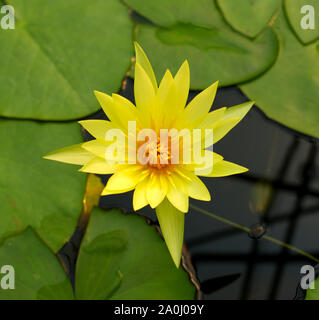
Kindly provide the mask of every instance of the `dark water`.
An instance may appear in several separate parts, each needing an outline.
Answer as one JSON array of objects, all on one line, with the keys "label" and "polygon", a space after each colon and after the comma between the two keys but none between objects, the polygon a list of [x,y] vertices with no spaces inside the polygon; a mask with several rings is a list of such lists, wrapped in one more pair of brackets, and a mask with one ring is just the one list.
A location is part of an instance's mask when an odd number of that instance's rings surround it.
[{"label": "dark water", "polygon": [[[224,138],[214,146],[214,151],[223,155],[225,159],[242,165],[251,170],[246,174],[223,178],[204,178],[205,182],[212,194],[212,202],[191,201],[191,204],[252,229],[250,233],[237,229],[192,209],[187,213],[185,231],[185,241],[190,251],[195,268],[206,292],[204,299],[293,299],[300,279],[300,267],[305,264],[315,265],[315,262],[290,250],[261,238],[265,234],[290,244],[319,258],[319,233],[317,232],[319,224],[319,196],[317,142],[283,127],[265,117],[255,106],[242,122]],[[219,89],[213,108],[236,105],[248,100],[237,87]],[[120,207],[128,211],[132,211],[132,192],[124,194],[105,197],[101,199],[100,206],[104,208]],[[120,93],[133,101],[133,81],[128,79],[126,89]],[[156,217],[150,207],[139,211],[156,221]],[[101,112],[90,118],[105,118]],[[197,94],[192,91],[190,98]]]}]

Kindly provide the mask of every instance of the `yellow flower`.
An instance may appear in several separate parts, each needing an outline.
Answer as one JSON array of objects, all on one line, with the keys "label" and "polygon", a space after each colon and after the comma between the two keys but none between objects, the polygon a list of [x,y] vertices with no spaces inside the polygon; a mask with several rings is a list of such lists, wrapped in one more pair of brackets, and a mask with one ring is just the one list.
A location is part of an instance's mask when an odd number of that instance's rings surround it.
[{"label": "yellow flower", "polygon": [[[223,157],[207,149],[224,137],[246,114],[254,103],[249,102],[230,108],[222,108],[209,112],[217,90],[218,82],[216,82],[200,93],[186,106],[190,81],[190,73],[187,60],[183,63],[174,78],[168,69],[158,86],[151,64],[141,47],[135,42],[136,57],[134,90],[136,107],[127,99],[117,94],[110,95],[95,91],[96,96],[102,108],[110,121],[100,120],[85,120],[79,122],[95,139],[91,141],[68,147],[47,154],[44,158],[73,164],[82,165],[81,172],[101,174],[112,174],[107,183],[102,195],[118,194],[135,189],[133,197],[133,210],[138,210],[148,205],[155,209],[165,241],[175,264],[178,268],[180,262],[182,249],[184,228],[184,214],[188,211],[189,197],[210,202],[210,193],[198,176],[217,177],[227,176],[247,171],[246,168],[224,160]],[[155,138],[150,133],[156,133]],[[115,144],[114,137],[118,138]]]}]

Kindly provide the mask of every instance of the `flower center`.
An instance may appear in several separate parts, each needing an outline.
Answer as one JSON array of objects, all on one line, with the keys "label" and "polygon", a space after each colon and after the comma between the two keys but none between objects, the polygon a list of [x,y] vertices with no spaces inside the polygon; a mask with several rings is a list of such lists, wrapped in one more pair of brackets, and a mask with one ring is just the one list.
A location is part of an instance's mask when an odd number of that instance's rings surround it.
[{"label": "flower center", "polygon": [[170,145],[165,143],[161,143],[159,138],[158,137],[157,142],[154,141],[149,143],[147,150],[144,155],[149,158],[149,160],[148,165],[154,168],[156,168],[160,169],[168,166],[171,162],[171,154],[169,146]]}]

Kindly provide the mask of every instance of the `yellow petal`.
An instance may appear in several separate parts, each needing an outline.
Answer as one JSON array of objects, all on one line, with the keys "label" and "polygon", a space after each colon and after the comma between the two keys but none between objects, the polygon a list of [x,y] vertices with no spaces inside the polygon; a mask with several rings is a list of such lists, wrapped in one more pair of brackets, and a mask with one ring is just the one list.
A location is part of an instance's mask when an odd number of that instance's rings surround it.
[{"label": "yellow petal", "polygon": [[159,88],[157,94],[159,102],[162,107],[165,107],[165,103],[167,102],[167,97],[170,89],[174,82],[174,80],[170,70],[167,69],[160,83]]},{"label": "yellow petal", "polygon": [[[196,174],[201,172],[201,171],[204,172],[213,167],[218,162],[223,160],[223,156],[209,150],[201,150],[202,154],[202,163],[196,163],[194,158],[192,163],[183,165],[187,170],[191,170],[192,171],[196,170]],[[210,160],[213,159],[213,161]]]},{"label": "yellow petal", "polygon": [[187,184],[187,189],[189,197],[191,197],[198,200],[206,201],[210,201],[211,199],[210,193],[209,191],[203,182],[192,172],[183,169],[183,173],[192,181]]},{"label": "yellow petal", "polygon": [[136,211],[148,205],[147,196],[146,198],[146,193],[148,182],[148,178],[146,178],[144,179],[136,185],[135,190],[133,196],[133,207],[135,211]]},{"label": "yellow petal", "polygon": [[102,92],[94,91],[95,94],[103,110],[114,126],[121,129],[127,133],[128,121],[135,121],[139,122],[138,110],[136,108],[129,100],[117,94],[113,94],[112,97]]},{"label": "yellow petal", "polygon": [[[207,148],[212,145],[215,141],[218,136],[222,133],[221,130],[218,130],[218,125],[223,126],[223,121],[227,125],[231,119],[221,120],[226,110],[226,107],[224,107],[211,112],[197,120],[198,121],[193,121],[190,125],[196,130],[200,129],[201,135],[196,135],[193,142],[193,145],[201,144],[197,147],[203,148]],[[235,120],[231,120],[231,124],[233,124]]]},{"label": "yellow petal", "polygon": [[83,144],[81,143],[82,144],[78,144],[63,148],[56,150],[45,155],[43,158],[56,161],[73,164],[79,165],[83,165],[89,161],[94,157],[94,154],[90,153],[89,151],[85,150],[82,148]]},{"label": "yellow petal", "polygon": [[125,168],[126,169],[121,169],[115,172],[109,179],[106,186],[107,190],[113,191],[116,190],[120,190],[134,188],[137,184],[137,183],[141,181],[144,176],[142,174],[143,168],[140,166],[134,165],[130,165]]},{"label": "yellow petal", "polygon": [[176,90],[178,97],[177,99],[178,103],[176,107],[180,109],[184,108],[186,104],[189,92],[190,82],[190,74],[189,65],[187,60],[185,60],[185,61],[180,68],[174,78],[176,89]]},{"label": "yellow petal", "polygon": [[110,120],[116,127],[120,127],[121,125],[120,119],[116,109],[115,109],[112,97],[104,93],[98,91],[94,91],[94,93],[102,108],[104,112]]},{"label": "yellow petal", "polygon": [[140,63],[136,63],[135,68],[134,91],[134,93],[136,105],[141,114],[147,113],[151,112],[155,102],[155,91],[153,86],[149,78],[144,70],[139,64]]},{"label": "yellow petal", "polygon": [[218,121],[221,120],[227,108],[225,107],[221,108],[220,108],[209,113],[204,117],[203,121],[199,124],[198,128],[209,129],[209,128],[213,128],[214,124]]},{"label": "yellow petal", "polygon": [[147,56],[144,51],[141,47],[137,42],[134,42],[135,49],[136,55],[136,63],[137,63],[142,67],[149,78],[152,84],[155,91],[156,93],[157,87],[157,83],[155,75],[151,65]]},{"label": "yellow petal", "polygon": [[252,101],[250,101],[239,105],[227,108],[227,109],[223,116],[223,119],[234,118],[239,118],[241,119],[245,117],[245,116],[254,104],[256,102]]},{"label": "yellow petal", "polygon": [[104,196],[110,195],[123,193],[128,192],[134,189],[134,187],[126,188],[127,189],[115,190],[110,190],[106,188],[108,187],[105,187],[102,192],[101,195]]},{"label": "yellow petal", "polygon": [[170,128],[174,120],[178,117],[180,118],[182,110],[183,110],[184,106],[182,106],[180,101],[178,97],[176,85],[174,80],[169,70],[166,70],[161,82],[157,95],[159,107],[161,111],[160,115],[161,117],[158,121],[160,125],[160,129],[166,128]]},{"label": "yellow petal", "polygon": [[95,157],[85,164],[79,171],[88,173],[103,174],[110,174],[114,173],[118,166],[119,165],[114,164],[110,164],[108,163],[103,159],[99,157]]},{"label": "yellow petal", "polygon": [[[248,169],[237,164],[226,161],[223,160],[214,165],[213,169],[211,173],[207,175],[204,174],[203,176],[212,177],[220,177],[227,176],[231,175],[238,174],[248,171]],[[202,174],[197,174],[200,175]]]},{"label": "yellow petal", "polygon": [[149,204],[150,204],[151,208],[155,208],[162,202],[166,195],[167,191],[162,185],[161,183],[160,176],[158,175],[151,175],[148,182],[146,193],[146,197]]},{"label": "yellow petal", "polygon": [[[222,120],[221,120],[216,123],[213,129],[213,142],[214,144],[220,140],[235,126],[239,123],[241,119],[239,118],[227,118]],[[209,147],[210,145],[211,144],[207,143],[205,144],[205,148]]]},{"label": "yellow petal", "polygon": [[117,111],[117,113],[119,117],[119,121],[121,124],[121,128],[125,131],[123,132],[127,132],[128,126],[128,121],[135,121],[138,128],[140,125],[139,113],[138,111],[134,104],[124,97],[121,96],[117,94],[113,94],[112,97],[114,103],[114,107]]},{"label": "yellow petal", "polygon": [[[113,160],[120,160],[118,161],[122,163],[125,162],[127,156],[125,151],[126,149],[127,151],[126,146],[125,142],[123,145],[120,141],[107,141],[99,139],[94,139],[96,140],[91,140],[82,144],[82,148],[101,158],[105,160],[108,160],[111,164]],[[111,151],[110,153],[108,148],[114,143],[116,143],[121,152],[117,155],[116,152],[112,153]],[[118,159],[113,158],[116,157],[118,156]],[[111,150],[113,151],[113,147]]]},{"label": "yellow petal", "polygon": [[107,131],[115,128],[113,124],[109,121],[103,120],[98,120],[94,119],[92,120],[87,120],[79,121],[83,128],[89,132],[92,136],[98,139],[105,139]]},{"label": "yellow petal", "polygon": [[188,212],[189,204],[189,198],[186,190],[186,184],[180,181],[182,180],[175,175],[173,174],[172,173],[171,178],[174,182],[168,185],[167,196],[168,199],[171,203],[174,206],[179,210],[185,213]]},{"label": "yellow petal", "polygon": [[[169,103],[169,93],[171,88],[174,81],[172,76],[169,70],[166,70],[165,74],[160,83],[157,93],[155,97],[153,108],[151,111],[149,116],[153,119],[151,125],[155,125],[155,127],[152,126],[153,129],[157,131],[162,128],[164,127],[163,117],[165,118],[167,114],[167,109],[166,111],[167,103],[168,101]],[[148,123],[144,121],[144,125],[148,125]]]},{"label": "yellow petal", "polygon": [[201,92],[195,97],[193,99],[187,106],[185,110],[185,115],[187,119],[191,122],[195,121],[204,116],[207,115],[213,103],[216,93],[218,85],[218,81],[217,81],[209,87],[205,89],[205,90]]},{"label": "yellow petal", "polygon": [[251,108],[255,102],[251,101],[250,101],[234,107],[227,108],[222,117],[221,120],[216,123],[214,127],[214,143],[218,142],[221,139],[234,127],[242,120]]},{"label": "yellow petal", "polygon": [[162,232],[164,238],[169,251],[174,262],[177,268],[179,267],[181,258],[183,242],[184,232],[184,213],[180,212],[173,206],[165,199],[156,209],[157,216]]},{"label": "yellow petal", "polygon": [[112,142],[105,141],[101,139],[94,139],[96,140],[91,140],[82,144],[82,148],[95,155],[105,160],[106,158],[106,151]]}]

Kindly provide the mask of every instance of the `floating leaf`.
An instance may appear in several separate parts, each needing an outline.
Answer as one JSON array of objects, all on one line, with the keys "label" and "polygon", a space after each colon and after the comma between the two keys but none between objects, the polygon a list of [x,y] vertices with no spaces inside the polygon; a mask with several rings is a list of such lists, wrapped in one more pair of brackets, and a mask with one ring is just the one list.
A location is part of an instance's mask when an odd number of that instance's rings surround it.
[{"label": "floating leaf", "polygon": [[239,35],[229,30],[211,29],[203,28],[188,24],[178,24],[169,29],[165,28],[157,28],[152,26],[139,24],[137,31],[137,39],[151,58],[152,65],[158,78],[163,75],[168,67],[173,73],[177,73],[177,68],[187,59],[190,65],[191,73],[191,89],[198,90],[206,88],[218,78],[221,85],[226,86],[245,81],[257,76],[268,69],[275,62],[278,47],[277,40],[272,30],[268,28],[260,37],[253,41]]},{"label": "floating leaf", "polygon": [[262,109],[267,116],[291,128],[312,136],[319,137],[319,112],[318,108],[319,94],[319,73],[315,71],[319,69],[319,42],[309,45],[305,47],[300,43],[291,30],[283,13],[279,16],[274,26],[282,44],[281,52],[274,66],[266,73],[260,77],[246,84],[239,86],[249,98],[256,101],[256,105]]},{"label": "floating leaf", "polygon": [[[132,214],[126,215],[117,210],[112,210],[104,212],[100,209],[94,208],[81,248],[77,265],[76,280],[76,292],[76,297],[97,299],[103,296],[112,299],[195,299],[195,289],[188,279],[188,275],[182,268],[176,269],[167,249],[165,243],[152,226],[148,226],[144,218]],[[100,282],[102,278],[107,280],[112,292],[102,287]],[[114,258],[112,262],[106,260],[111,251]],[[94,247],[97,252],[91,252]],[[118,263],[117,268],[113,261]],[[113,283],[110,276],[113,275]],[[102,257],[104,251],[106,256]],[[101,241],[107,239],[109,241]]]},{"label": "floating leaf", "polygon": [[275,61],[278,51],[277,39],[271,28],[267,28],[257,39],[251,40],[233,31],[231,27],[224,21],[213,1],[207,0],[170,1],[166,0],[153,1],[127,0],[128,5],[162,27],[139,24],[137,30],[137,40],[148,54],[158,78],[162,77],[167,67],[175,73],[186,58],[190,64],[191,74],[191,89],[203,89],[207,87],[218,78],[222,86],[229,85],[245,81],[257,76],[267,70]]},{"label": "floating leaf", "polygon": [[115,230],[110,232],[98,235],[89,242],[84,244],[81,249],[77,262],[76,281],[76,290],[75,294],[77,299],[98,300],[106,299],[118,288],[121,283],[122,277],[119,267],[122,258],[127,246],[128,238],[127,233],[123,230]]},{"label": "floating leaf", "polygon": [[[164,241],[156,231],[155,227],[148,225],[143,217],[131,214],[126,215],[117,210],[104,211],[95,207],[80,249],[76,267],[75,294],[77,299],[180,299],[195,299],[195,289],[187,274],[182,268],[176,269],[169,255]],[[32,229],[28,228],[20,234],[6,239],[0,247],[0,266],[12,266],[15,271],[15,290],[0,290],[0,299],[17,299],[21,300],[30,299],[74,299],[73,292],[71,285],[58,259],[53,253],[40,239]],[[0,274],[0,280],[6,275]]]},{"label": "floating leaf", "polygon": [[159,0],[155,1],[135,0],[123,0],[126,4],[140,14],[158,25],[170,27],[179,22],[190,23],[198,26],[207,27],[214,27],[218,24],[222,24],[222,18],[218,13],[214,1],[210,0]]},{"label": "floating leaf", "polygon": [[308,288],[306,292],[306,296],[305,300],[319,300],[319,277],[317,277],[314,282],[314,289]]},{"label": "floating leaf", "polygon": [[236,30],[250,37],[255,37],[264,29],[271,19],[281,4],[281,0],[240,0],[240,4],[238,0],[217,0],[218,5],[221,9],[227,22]]},{"label": "floating leaf", "polygon": [[73,291],[69,280],[56,256],[53,253],[39,238],[32,229],[29,228],[22,233],[14,237],[8,238],[0,248],[0,266],[9,265],[14,268],[14,289],[0,289],[0,299],[37,300],[50,300],[73,299]]},{"label": "floating leaf", "polygon": [[[319,0],[285,0],[285,8],[287,16],[291,25],[298,37],[303,43],[307,44],[316,40],[319,38],[319,25],[317,16],[319,11]],[[311,28],[311,21],[307,20],[313,18],[313,25],[314,29],[304,29],[301,24],[304,23],[308,26],[309,22]],[[312,12],[315,14],[311,17]],[[310,5],[313,8],[309,8]]]},{"label": "floating leaf", "polygon": [[61,120],[81,118],[96,111],[100,108],[93,94],[93,90],[98,90],[109,93],[118,91],[125,73],[130,65],[130,59],[133,55],[132,37],[132,26],[127,9],[119,0],[98,0],[94,1],[80,0],[57,0],[51,1],[35,0],[10,0],[6,2],[15,8],[16,27],[13,31],[0,29],[0,66],[1,70],[0,81],[0,115],[7,117],[40,119],[45,120]]},{"label": "floating leaf", "polygon": [[64,243],[68,241],[76,225],[77,220],[81,212],[86,175],[82,173],[75,173],[72,166],[43,159],[42,156],[49,151],[57,148],[64,144],[74,144],[81,140],[80,129],[78,123],[42,123],[23,120],[8,120],[0,119],[0,128],[1,149],[0,158],[0,200],[1,204],[0,217],[0,241],[6,236],[21,231],[27,226],[33,226],[54,252],[60,249]]}]

